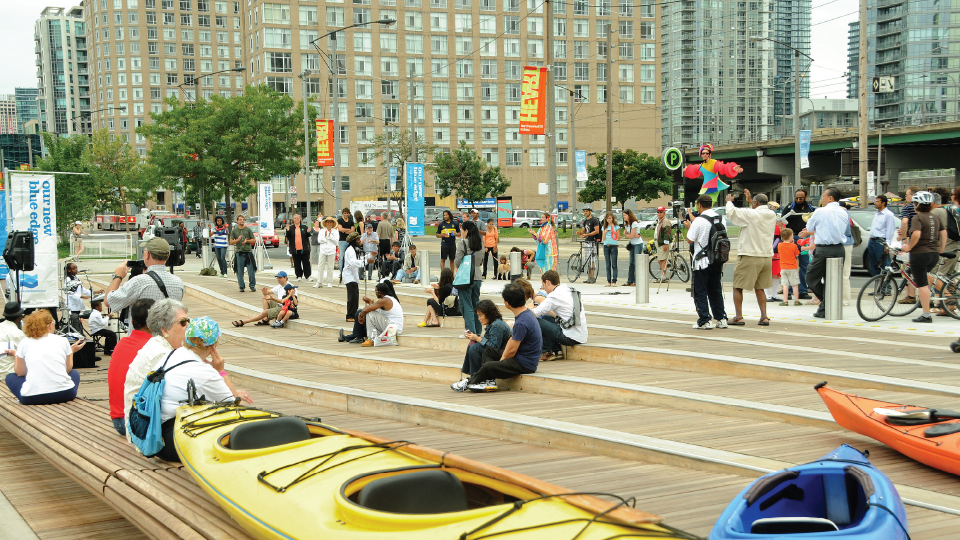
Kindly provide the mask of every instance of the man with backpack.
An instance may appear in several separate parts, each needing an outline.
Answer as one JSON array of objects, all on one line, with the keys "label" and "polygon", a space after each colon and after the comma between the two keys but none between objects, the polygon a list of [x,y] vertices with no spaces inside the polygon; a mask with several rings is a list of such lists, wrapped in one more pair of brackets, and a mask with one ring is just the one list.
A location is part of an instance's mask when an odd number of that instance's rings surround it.
[{"label": "man with backpack", "polygon": [[[688,230],[686,240],[694,247],[693,266],[693,293],[699,320],[693,325],[693,329],[727,328],[727,317],[725,313],[721,279],[723,266],[729,256],[730,243],[721,217],[712,208],[713,202],[711,196],[705,194],[699,196],[696,202],[698,216],[692,223],[688,220],[684,223]],[[716,327],[711,321],[711,309],[716,322]]]},{"label": "man with backpack", "polygon": [[585,314],[579,292],[560,282],[560,277],[557,271],[549,270],[542,275],[542,288],[547,294],[546,298],[533,309],[534,313],[538,318],[543,340],[540,362],[564,359],[561,347],[586,344],[588,333]]},{"label": "man with backpack", "polygon": [[874,216],[871,224],[869,241],[866,249],[868,257],[871,276],[879,275],[880,268],[884,268],[890,264],[887,248],[882,243],[892,244],[896,237],[897,230],[900,224],[896,217],[887,207],[888,199],[886,195],[881,194],[876,196],[874,203],[877,212]]},{"label": "man with backpack", "polygon": [[[947,232],[947,241],[944,250],[945,253],[950,253],[958,250],[958,240],[960,240],[960,230],[958,220],[960,217],[957,212],[957,207],[952,203],[952,196],[949,190],[943,187],[929,188],[930,192],[934,194],[934,202],[931,206],[931,213],[937,217],[944,226]],[[953,273],[955,268],[957,259],[953,258],[951,259],[946,259],[940,271],[946,275]]]}]

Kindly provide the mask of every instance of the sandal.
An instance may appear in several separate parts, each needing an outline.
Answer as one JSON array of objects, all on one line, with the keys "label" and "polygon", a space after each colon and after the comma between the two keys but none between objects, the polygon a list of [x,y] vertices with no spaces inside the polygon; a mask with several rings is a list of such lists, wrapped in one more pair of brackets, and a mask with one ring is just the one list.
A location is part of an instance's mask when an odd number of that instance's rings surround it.
[{"label": "sandal", "polygon": [[770,320],[771,319],[764,317],[766,318],[762,318],[758,323],[759,326],[769,326]]},{"label": "sandal", "polygon": [[254,324],[257,326],[265,326],[270,325],[270,323],[267,319],[263,319]]},{"label": "sandal", "polygon": [[244,326],[244,322],[241,320],[236,320],[238,321],[233,321],[232,324],[235,327],[239,327],[237,328]]},{"label": "sandal", "polygon": [[737,326],[744,326],[745,322],[742,317],[735,317],[734,319],[728,320],[728,325]]}]

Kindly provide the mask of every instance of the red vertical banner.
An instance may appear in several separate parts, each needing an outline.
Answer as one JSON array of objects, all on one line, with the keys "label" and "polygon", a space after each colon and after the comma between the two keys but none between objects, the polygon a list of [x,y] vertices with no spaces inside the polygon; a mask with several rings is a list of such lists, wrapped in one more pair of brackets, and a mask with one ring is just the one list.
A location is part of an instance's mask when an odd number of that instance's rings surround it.
[{"label": "red vertical banner", "polygon": [[525,66],[523,73],[519,133],[531,135],[541,135],[545,133],[545,111],[547,67],[539,67]]},{"label": "red vertical banner", "polygon": [[333,120],[326,120],[316,119],[317,150],[317,167],[334,166],[334,142],[332,137],[333,127]]}]

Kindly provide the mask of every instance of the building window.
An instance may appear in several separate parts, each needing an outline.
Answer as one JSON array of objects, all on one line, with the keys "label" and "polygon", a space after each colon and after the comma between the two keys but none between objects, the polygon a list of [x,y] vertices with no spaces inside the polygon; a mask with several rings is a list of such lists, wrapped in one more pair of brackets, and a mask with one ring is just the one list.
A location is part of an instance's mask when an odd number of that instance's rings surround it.
[{"label": "building window", "polygon": [[507,148],[506,153],[506,165],[509,167],[518,167],[522,166],[523,160],[523,152],[522,148]]},{"label": "building window", "polygon": [[486,148],[482,149],[482,158],[489,166],[494,167],[499,166],[499,154],[498,149],[494,148]]},{"label": "building window", "polygon": [[273,24],[290,24],[290,7],[286,4],[274,4],[266,3],[262,5],[263,21],[264,23]]},{"label": "building window", "polygon": [[528,150],[529,162],[530,167],[541,167],[545,166],[545,148],[532,148]]},{"label": "building window", "polygon": [[284,77],[266,77],[266,85],[272,90],[289,95],[292,95],[292,78]]}]

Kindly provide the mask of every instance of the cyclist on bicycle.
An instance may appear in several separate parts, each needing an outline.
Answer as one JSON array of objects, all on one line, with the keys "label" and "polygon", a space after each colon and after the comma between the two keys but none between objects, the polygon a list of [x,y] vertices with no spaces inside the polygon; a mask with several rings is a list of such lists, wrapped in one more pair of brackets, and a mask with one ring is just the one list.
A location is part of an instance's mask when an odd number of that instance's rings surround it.
[{"label": "cyclist on bicycle", "polygon": [[[598,260],[598,251],[597,246],[602,240],[600,222],[592,213],[592,208],[586,207],[584,210],[584,219],[581,225],[581,230],[577,235],[584,240],[584,251],[583,260],[587,261],[591,260],[591,255],[593,261]],[[589,279],[585,283],[594,283],[596,280],[596,264],[591,264],[588,270]]]},{"label": "cyclist on bicycle", "polygon": [[[661,269],[661,276],[667,276],[667,267],[670,247],[673,240],[672,221],[666,217],[666,208],[662,206],[657,208],[657,218],[654,236],[655,244],[657,247],[656,257]],[[654,280],[654,282],[663,281],[667,280],[664,278],[660,280]]]},{"label": "cyclist on bicycle", "polygon": [[936,268],[939,262],[939,254],[944,252],[947,240],[945,225],[932,212],[933,194],[927,191],[920,191],[912,195],[917,214],[912,217],[909,228],[911,232],[906,245],[902,248],[902,253],[910,253],[910,267],[913,278],[917,287],[923,313],[912,321],[916,323],[932,323],[930,303],[930,291],[927,273]]}]

